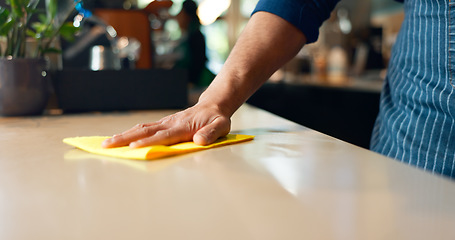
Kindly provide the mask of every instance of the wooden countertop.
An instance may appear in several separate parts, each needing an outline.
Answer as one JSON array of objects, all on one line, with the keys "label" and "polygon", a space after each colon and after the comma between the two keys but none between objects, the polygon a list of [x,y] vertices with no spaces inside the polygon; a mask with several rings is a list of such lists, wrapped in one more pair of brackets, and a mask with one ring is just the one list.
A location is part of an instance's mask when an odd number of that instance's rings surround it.
[{"label": "wooden countertop", "polygon": [[63,239],[248,239],[388,239],[455,239],[455,182],[431,174],[319,133],[245,104],[233,117],[233,132],[257,135],[254,141],[148,162],[116,159],[88,154],[61,143],[64,137],[96,135],[110,135],[124,130],[140,122],[157,120],[173,111],[151,111],[83,114],[18,118],[0,118],[0,239],[14,240],[25,239],[44,240]]}]

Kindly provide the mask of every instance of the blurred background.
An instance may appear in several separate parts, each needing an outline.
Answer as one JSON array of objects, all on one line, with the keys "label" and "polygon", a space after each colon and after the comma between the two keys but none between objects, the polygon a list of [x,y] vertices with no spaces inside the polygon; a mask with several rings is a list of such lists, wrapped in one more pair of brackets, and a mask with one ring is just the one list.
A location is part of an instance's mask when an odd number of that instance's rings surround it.
[{"label": "blurred background", "polygon": [[[63,64],[69,68],[92,68],[90,56],[94,46],[104,46],[112,48],[127,48],[124,46],[130,44],[123,54],[130,54],[131,68],[152,68],[169,67],[173,65],[167,59],[184,36],[176,18],[182,9],[183,0],[84,0],[76,7],[78,11],[69,17],[65,13],[73,6],[74,0],[58,0],[60,16],[59,21],[73,21],[80,29],[76,41],[69,43],[63,43]],[[402,4],[392,0],[343,0],[337,6],[331,17],[321,28],[321,34],[318,42],[305,47],[297,58],[309,61],[306,66],[299,66],[305,69],[289,69],[291,76],[287,81],[324,80],[331,80],[336,83],[337,79],[324,79],[324,74],[330,74],[329,57],[331,56],[346,61],[343,75],[350,76],[363,74],[368,70],[385,69],[390,55],[390,49],[394,42],[403,17]],[[197,12],[201,25],[200,30],[205,38],[207,68],[216,74],[220,69],[237,39],[247,22],[258,0],[193,0],[197,5]],[[304,77],[292,76],[291,72],[301,76],[302,71],[313,75],[313,79],[301,79]],[[275,76],[275,81],[283,80],[284,76]],[[39,4],[44,5],[47,0],[41,0]],[[5,5],[5,0],[0,0],[0,5]],[[325,69],[317,69],[322,64]],[[347,79],[337,80],[342,82]]]},{"label": "blurred background", "polygon": [[[247,22],[258,0],[84,0],[75,6],[77,10],[68,15],[68,10],[74,7],[75,0],[58,0],[59,21],[71,21],[79,30],[73,42],[61,40],[56,44],[62,48],[61,53],[51,57],[51,68],[56,71],[53,77],[57,99],[53,106],[67,111],[148,109],[153,108],[183,108],[194,103],[198,96],[220,70],[229,53]],[[391,51],[404,17],[402,4],[392,0],[342,0],[321,28],[319,40],[315,43],[306,45],[294,59],[277,71],[263,87],[249,99],[249,103],[311,128],[363,147],[368,147],[372,128],[378,111],[379,98]],[[47,0],[40,0],[40,7],[45,8]],[[138,103],[134,98],[150,104]],[[0,0],[0,5],[5,6],[5,0]],[[110,101],[107,105],[95,104]]]}]

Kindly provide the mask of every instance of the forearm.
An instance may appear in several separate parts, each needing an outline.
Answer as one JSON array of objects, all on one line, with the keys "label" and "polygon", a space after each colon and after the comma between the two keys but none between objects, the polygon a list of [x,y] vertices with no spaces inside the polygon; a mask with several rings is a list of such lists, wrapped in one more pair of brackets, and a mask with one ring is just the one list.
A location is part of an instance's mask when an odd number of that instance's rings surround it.
[{"label": "forearm", "polygon": [[169,145],[180,142],[193,140],[196,144],[205,145],[213,142],[218,138],[230,132],[230,117],[262,83],[266,81],[276,70],[297,54],[306,41],[304,34],[293,25],[277,16],[263,12],[258,12],[253,15],[246,28],[237,42],[222,70],[205,92],[201,96],[197,104],[192,107],[152,123],[140,124],[103,142],[103,147],[115,147],[129,145],[134,148],[159,144]]},{"label": "forearm", "polygon": [[215,106],[228,116],[232,115],[262,84],[278,69],[298,53],[306,41],[304,34],[298,29],[288,22],[277,16],[266,12],[256,12],[251,18],[232,51],[220,72],[209,87],[200,97],[198,104]]}]

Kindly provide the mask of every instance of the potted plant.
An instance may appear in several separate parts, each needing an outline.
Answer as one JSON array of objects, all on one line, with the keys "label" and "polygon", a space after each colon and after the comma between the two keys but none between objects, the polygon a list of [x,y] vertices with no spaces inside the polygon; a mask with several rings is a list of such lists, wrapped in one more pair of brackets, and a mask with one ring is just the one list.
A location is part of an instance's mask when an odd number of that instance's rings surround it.
[{"label": "potted plant", "polygon": [[[37,7],[40,0],[6,0],[6,7],[0,7],[0,115],[9,116],[32,115],[41,114],[47,104],[47,100],[50,92],[50,83],[47,75],[48,65],[46,59],[46,54],[60,52],[51,45],[60,36],[66,39],[72,39],[77,29],[70,23],[57,23],[57,0],[46,0],[46,7],[43,9],[38,9]],[[74,6],[66,13],[68,18],[73,11],[76,4],[81,1],[74,1]]]}]

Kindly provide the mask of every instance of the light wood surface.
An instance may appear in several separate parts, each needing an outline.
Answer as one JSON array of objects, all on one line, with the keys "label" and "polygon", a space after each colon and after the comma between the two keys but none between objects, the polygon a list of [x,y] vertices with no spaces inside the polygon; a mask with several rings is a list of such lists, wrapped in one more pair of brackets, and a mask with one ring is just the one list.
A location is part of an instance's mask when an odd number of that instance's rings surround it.
[{"label": "light wood surface", "polygon": [[0,239],[12,240],[27,239],[42,240],[65,239],[241,239],[344,239],[348,240],[395,239],[455,239],[455,185],[453,181],[434,175],[316,132],[245,104],[233,117],[233,132],[256,135],[254,141],[148,162],[116,159],[88,154],[61,143],[64,137],[114,134],[141,122],[157,120],[173,111],[152,111],[117,113],[92,113],[71,115],[18,118],[0,118]]}]

